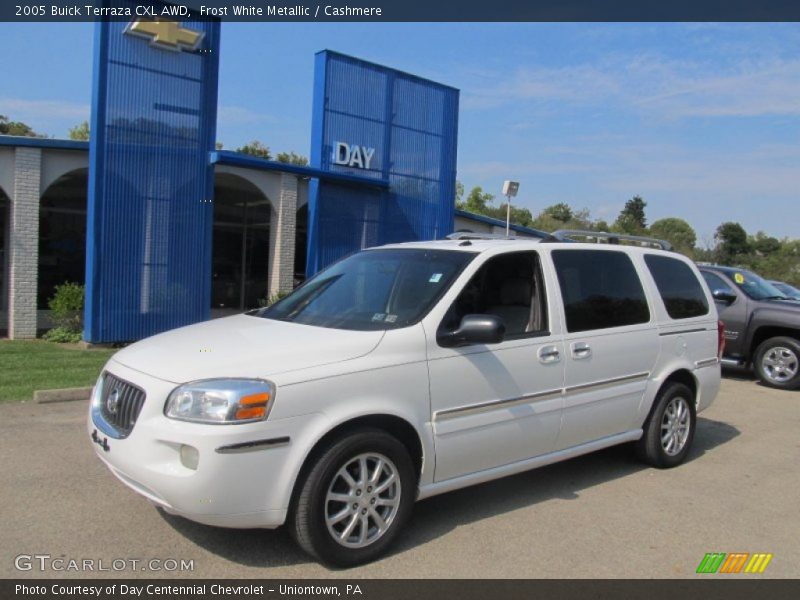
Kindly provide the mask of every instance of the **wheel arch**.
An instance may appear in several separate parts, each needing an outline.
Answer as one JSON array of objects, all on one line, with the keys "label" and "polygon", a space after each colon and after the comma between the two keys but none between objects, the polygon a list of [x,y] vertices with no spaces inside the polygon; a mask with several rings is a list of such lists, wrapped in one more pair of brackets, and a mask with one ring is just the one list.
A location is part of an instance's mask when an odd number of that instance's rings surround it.
[{"label": "wheel arch", "polygon": [[382,430],[399,440],[409,452],[418,482],[421,476],[425,454],[423,441],[419,431],[405,418],[389,413],[375,413],[351,417],[335,424],[320,436],[306,454],[292,484],[292,488],[289,507],[291,511],[294,506],[299,492],[300,484],[304,479],[318,457],[336,440],[351,432],[366,428],[373,428]]},{"label": "wheel arch", "polygon": [[776,325],[764,325],[759,327],[754,331],[749,348],[749,361],[752,362],[755,360],[755,354],[762,343],[774,337],[788,337],[796,340],[800,344],[800,329]]},{"label": "wheel arch", "polygon": [[698,393],[700,385],[693,372],[689,368],[682,367],[676,369],[664,378],[654,395],[652,401],[645,418],[642,422],[645,426],[648,423],[657,405],[656,401],[664,389],[671,383],[681,383],[685,385],[692,391],[693,397],[693,403],[696,410],[699,397]]}]

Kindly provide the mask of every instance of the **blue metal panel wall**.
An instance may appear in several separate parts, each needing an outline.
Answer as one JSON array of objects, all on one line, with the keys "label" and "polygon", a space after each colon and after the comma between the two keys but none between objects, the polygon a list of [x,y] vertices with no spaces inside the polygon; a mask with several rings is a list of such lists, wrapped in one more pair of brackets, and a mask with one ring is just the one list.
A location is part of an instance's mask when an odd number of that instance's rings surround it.
[{"label": "blue metal panel wall", "polygon": [[93,343],[133,340],[208,318],[210,294],[213,171],[207,159],[215,140],[220,22],[189,22],[180,24],[204,34],[199,50],[177,52],[154,47],[145,39],[125,34],[126,22],[100,22],[96,26],[93,105],[92,110],[87,240],[85,339]]},{"label": "blue metal panel wall", "polygon": [[[361,248],[392,242],[441,238],[453,230],[457,142],[458,90],[385,67],[329,51],[318,53],[316,60],[311,160],[312,166],[332,172],[354,173],[390,183],[388,191],[317,181],[312,182],[309,193],[309,238],[307,275],[311,275],[341,257]],[[343,142],[376,149],[369,170],[335,164],[333,160],[334,142]]]}]

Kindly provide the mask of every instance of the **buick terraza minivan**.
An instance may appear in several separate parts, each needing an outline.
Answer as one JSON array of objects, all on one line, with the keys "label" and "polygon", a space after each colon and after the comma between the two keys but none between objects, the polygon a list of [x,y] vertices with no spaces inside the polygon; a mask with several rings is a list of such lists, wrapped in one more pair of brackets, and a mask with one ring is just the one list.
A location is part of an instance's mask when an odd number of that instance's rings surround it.
[{"label": "buick terraza minivan", "polygon": [[385,246],[356,253],[327,268],[270,308],[173,330],[130,345],[110,358],[93,391],[88,427],[97,455],[122,482],[164,510],[201,523],[234,528],[273,528],[286,524],[302,548],[327,564],[346,566],[367,562],[384,553],[409,519],[416,500],[545,465],[618,444],[633,443],[640,457],[657,468],[674,467],[686,459],[695,433],[696,414],[710,405],[720,388],[720,331],[714,301],[692,262],[677,253],[644,247],[545,240],[484,239],[456,234],[455,239]]}]

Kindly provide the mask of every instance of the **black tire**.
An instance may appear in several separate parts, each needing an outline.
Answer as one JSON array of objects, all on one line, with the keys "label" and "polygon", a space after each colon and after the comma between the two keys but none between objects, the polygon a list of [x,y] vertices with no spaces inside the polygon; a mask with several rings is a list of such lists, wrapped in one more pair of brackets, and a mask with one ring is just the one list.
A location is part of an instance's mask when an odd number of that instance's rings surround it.
[{"label": "black tire", "polygon": [[[412,461],[404,445],[394,437],[381,430],[369,428],[351,432],[330,444],[316,459],[313,465],[302,480],[290,516],[289,524],[292,534],[303,550],[324,563],[338,567],[350,567],[372,561],[381,556],[392,543],[403,528],[410,516],[417,491],[417,479]],[[335,479],[341,484],[344,480],[336,474],[343,468],[362,455],[379,455],[389,460],[392,469],[399,478],[399,487],[390,488],[399,493],[394,513],[384,512],[388,523],[386,530],[373,541],[362,547],[349,547],[336,540],[326,524],[326,509],[350,513],[343,519],[346,523],[334,526],[346,528],[353,516],[358,521],[352,535],[363,527],[361,517],[363,506],[350,510],[350,502],[338,504],[334,501],[326,501],[328,492]],[[371,525],[366,528],[367,532],[379,529],[370,510],[367,517]],[[362,500],[368,503],[365,484],[361,498],[353,498],[355,504]],[[373,468],[377,471],[377,461],[368,462],[367,471]],[[361,480],[360,475],[354,475],[353,479]],[[377,506],[377,510],[390,509]]]},{"label": "black tire", "polygon": [[[644,432],[642,437],[635,445],[637,456],[643,461],[657,468],[669,468],[674,467],[684,462],[690,450],[696,427],[696,415],[695,398],[690,388],[679,382],[670,382],[662,388],[654,401],[654,406],[643,428]],[[676,407],[681,405],[688,409],[688,433],[683,444],[677,452],[670,452],[662,441],[662,426],[670,427],[671,416],[664,416],[670,406]],[[681,428],[676,435],[681,439],[680,434]]]},{"label": "black tire", "polygon": [[[800,360],[800,342],[796,339],[790,337],[780,336],[768,339],[761,344],[756,351],[753,366],[756,375],[764,385],[777,389],[792,390],[800,388],[800,368],[797,367]],[[778,359],[784,363],[781,365],[771,365],[765,364],[765,359]],[[780,356],[773,354],[770,358],[771,353],[776,353]],[[794,374],[790,375],[793,369]]]}]

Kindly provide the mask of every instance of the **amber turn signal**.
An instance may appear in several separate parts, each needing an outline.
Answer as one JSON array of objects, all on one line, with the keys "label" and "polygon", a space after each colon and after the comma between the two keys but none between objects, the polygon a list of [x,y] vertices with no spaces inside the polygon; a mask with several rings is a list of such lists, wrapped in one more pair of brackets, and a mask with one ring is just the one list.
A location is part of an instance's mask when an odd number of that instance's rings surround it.
[{"label": "amber turn signal", "polygon": [[270,398],[270,394],[266,392],[259,393],[243,396],[239,401],[239,407],[235,414],[235,419],[240,420],[259,419],[265,417],[266,406]]},{"label": "amber turn signal", "polygon": [[236,411],[235,419],[239,420],[243,420],[256,419],[263,418],[265,414],[266,408],[265,406],[256,407],[240,408]]}]

